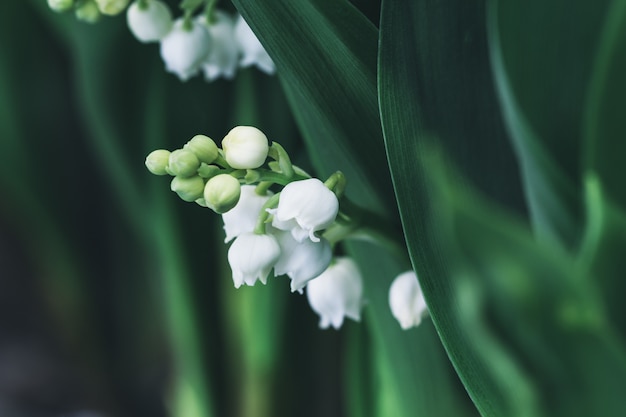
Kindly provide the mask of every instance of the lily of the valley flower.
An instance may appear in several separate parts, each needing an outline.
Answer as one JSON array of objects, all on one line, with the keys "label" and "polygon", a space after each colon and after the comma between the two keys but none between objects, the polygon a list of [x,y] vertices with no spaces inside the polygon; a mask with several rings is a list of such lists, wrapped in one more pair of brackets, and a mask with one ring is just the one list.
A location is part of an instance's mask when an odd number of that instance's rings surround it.
[{"label": "lily of the valley flower", "polygon": [[234,208],[221,215],[224,223],[225,236],[225,243],[244,233],[251,233],[254,229],[262,207],[272,194],[270,191],[265,195],[258,195],[255,190],[257,186],[249,185],[242,185],[240,197],[238,202]]},{"label": "lily of the valley flower", "polygon": [[228,261],[232,270],[232,276],[235,287],[238,288],[244,284],[251,286],[255,284],[257,280],[264,284],[267,282],[267,277],[280,255],[280,247],[274,236],[265,234],[244,233],[237,237],[229,249],[228,254]]},{"label": "lily of the valley flower", "polygon": [[315,234],[315,232],[326,228],[334,222],[338,212],[339,204],[336,195],[325,186],[319,179],[313,178],[307,180],[295,181],[287,184],[280,194],[278,208],[269,211],[274,217],[272,224],[277,229],[289,231],[299,243],[308,238],[314,242],[319,242],[319,238]]},{"label": "lily of the valley flower", "polygon": [[335,263],[331,265],[320,275],[307,283],[307,296],[310,306],[320,317],[319,327],[326,328],[332,325],[336,329],[340,329],[345,316],[359,322],[361,308],[363,304],[363,288],[361,275],[354,261],[345,257],[336,259]]},{"label": "lily of the valley flower", "polygon": [[398,321],[403,330],[418,326],[421,322],[422,317],[428,314],[427,307],[415,271],[407,271],[395,278],[390,287],[389,294],[389,303],[392,314]]},{"label": "lily of the valley flower", "polygon": [[213,15],[213,21],[208,22],[206,16],[200,16],[197,21],[206,28],[212,38],[213,44],[206,60],[203,62],[202,67],[206,81],[212,81],[221,76],[231,80],[234,76],[237,68],[239,52],[238,46],[235,39],[234,28],[234,20],[230,15],[222,11],[214,10]]},{"label": "lily of the valley flower", "polygon": [[259,69],[268,74],[271,75],[275,72],[275,65],[252,30],[240,14],[235,24],[235,34],[236,40],[243,55],[239,65],[242,67],[246,67],[256,65]]},{"label": "lily of the valley flower", "polygon": [[275,266],[275,276],[286,274],[291,278],[291,292],[297,291],[301,293],[303,289],[309,281],[317,277],[326,270],[332,258],[332,252],[330,244],[327,240],[322,238],[319,242],[314,242],[308,239],[301,242],[296,241],[289,232],[276,231],[274,234],[277,239],[281,249],[281,255]]},{"label": "lily of the valley flower", "polygon": [[161,40],[160,50],[162,59],[165,63],[167,71],[176,74],[184,82],[199,72],[202,65],[209,53],[212,41],[209,34],[204,26],[192,21],[190,23],[190,28],[186,28],[184,20],[181,18],[175,21],[171,31]]},{"label": "lily of the valley flower", "polygon": [[269,150],[269,145],[268,140],[265,134],[257,128],[250,126],[237,126],[229,131],[222,141],[222,147],[224,152],[224,156],[228,164],[235,169],[254,169],[259,167],[266,161]]},{"label": "lily of the valley flower", "polygon": [[137,0],[127,9],[127,23],[130,30],[139,41],[143,43],[160,41],[171,30],[173,23],[171,12],[166,4],[158,0],[146,0],[144,7]]}]

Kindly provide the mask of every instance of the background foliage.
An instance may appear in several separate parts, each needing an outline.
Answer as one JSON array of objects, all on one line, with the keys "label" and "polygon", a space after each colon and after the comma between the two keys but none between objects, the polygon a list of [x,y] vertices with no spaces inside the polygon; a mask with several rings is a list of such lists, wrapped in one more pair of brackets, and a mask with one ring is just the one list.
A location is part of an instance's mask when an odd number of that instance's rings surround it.
[{"label": "background foliage", "polygon": [[[156,45],[140,45],[131,36],[122,17],[105,19],[91,27],[50,11],[44,1],[8,2],[0,16],[0,327],[0,414],[10,416],[84,416],[87,411],[104,416],[456,416],[622,416],[626,383],[623,250],[626,246],[622,157],[626,8],[621,1],[485,2],[439,1],[233,0],[277,64],[279,77],[269,77],[250,68],[239,72],[235,81],[206,83],[198,77],[184,83],[164,71]],[[362,324],[346,323],[341,331],[321,331],[304,298],[289,293],[285,279],[235,291],[226,264],[220,218],[174,197],[163,180],[147,174],[142,162],[154,148],[177,148],[198,132],[219,139],[234,125],[255,125],[285,146],[295,163],[323,177],[341,168],[349,180],[347,195],[385,221],[406,241],[407,253],[379,244],[352,241],[344,248],[361,265],[368,302]],[[412,267],[417,271],[432,317],[416,329],[402,331],[387,309],[387,289],[396,274]]]}]

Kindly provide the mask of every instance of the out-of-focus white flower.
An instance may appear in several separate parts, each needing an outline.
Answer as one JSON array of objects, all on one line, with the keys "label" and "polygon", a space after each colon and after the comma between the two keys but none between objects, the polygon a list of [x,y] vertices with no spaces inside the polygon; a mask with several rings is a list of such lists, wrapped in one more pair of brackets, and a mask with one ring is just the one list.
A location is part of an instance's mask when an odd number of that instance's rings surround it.
[{"label": "out-of-focus white flower", "polygon": [[275,65],[252,30],[240,14],[236,19],[235,28],[235,37],[243,55],[240,62],[240,67],[246,67],[255,65],[264,72],[270,75],[274,74],[276,70]]},{"label": "out-of-focus white flower", "polygon": [[144,43],[160,41],[171,29],[173,24],[173,19],[170,11],[167,5],[161,1],[157,0],[146,0],[146,6],[144,9],[137,0],[127,9],[127,23],[130,30],[139,41]]},{"label": "out-of-focus white flower", "polygon": [[297,242],[289,232],[276,231],[274,234],[278,241],[281,251],[281,255],[275,266],[275,276],[286,274],[291,278],[291,292],[297,291],[302,293],[302,289],[306,286],[309,281],[318,276],[326,270],[332,258],[332,251],[329,242],[322,238],[318,243],[307,239],[302,242]]},{"label": "out-of-focus white flower", "polygon": [[320,317],[319,327],[327,328],[331,325],[336,329],[340,329],[345,316],[359,322],[361,308],[364,303],[363,298],[363,291],[362,278],[356,264],[349,258],[337,258],[334,264],[330,265],[322,274],[308,282],[306,291],[308,300],[311,307]]},{"label": "out-of-focus white flower", "polygon": [[184,20],[180,18],[175,21],[171,30],[161,41],[160,50],[161,56],[166,66],[166,70],[177,75],[181,81],[185,81],[199,72],[202,64],[208,55],[211,45],[211,38],[204,26],[191,21],[189,30],[185,29]]},{"label": "out-of-focus white flower", "polygon": [[48,0],[47,2],[50,9],[57,12],[62,12],[71,9],[74,4],[74,0]]},{"label": "out-of-focus white flower", "polygon": [[225,243],[226,243],[243,233],[251,233],[254,229],[263,205],[264,205],[273,193],[269,192],[265,195],[259,195],[255,192],[256,186],[252,185],[242,185],[240,198],[237,204],[234,208],[221,215],[224,223],[225,236]]},{"label": "out-of-focus white flower", "polygon": [[284,187],[280,195],[277,208],[269,211],[274,217],[272,224],[277,229],[290,231],[293,236],[299,243],[308,238],[317,243],[319,239],[314,232],[327,228],[334,222],[338,212],[339,205],[336,195],[325,186],[319,179],[312,178],[310,179],[291,182]]},{"label": "out-of-focus white flower", "polygon": [[238,288],[244,284],[251,286],[258,280],[266,285],[267,277],[280,255],[280,248],[275,237],[271,235],[262,235],[251,233],[243,233],[237,237],[229,249],[228,254],[228,261],[232,270],[232,276],[235,287]]},{"label": "out-of-focus white flower", "polygon": [[95,0],[86,0],[82,2],[77,4],[74,10],[76,19],[84,22],[93,24],[100,20],[102,14],[101,13]]},{"label": "out-of-focus white flower", "polygon": [[265,134],[257,128],[250,126],[237,126],[229,131],[222,141],[222,147],[224,152],[224,156],[228,164],[235,169],[254,169],[260,167],[264,163],[267,158],[269,150],[268,140]]},{"label": "out-of-focus white flower", "polygon": [[112,16],[121,13],[127,6],[130,0],[95,0],[101,13],[103,14]]},{"label": "out-of-focus white flower", "polygon": [[427,307],[415,271],[407,271],[395,278],[390,287],[389,292],[389,303],[392,314],[398,321],[403,330],[418,326],[421,322],[422,317],[428,314]]},{"label": "out-of-focus white flower", "polygon": [[199,16],[197,22],[205,26],[211,37],[213,42],[211,49],[208,56],[201,66],[207,81],[212,81],[221,76],[228,79],[232,79],[234,77],[238,62],[239,50],[235,37],[234,30],[234,19],[228,14],[219,10],[214,10],[213,15],[213,21],[208,23],[206,15]]}]

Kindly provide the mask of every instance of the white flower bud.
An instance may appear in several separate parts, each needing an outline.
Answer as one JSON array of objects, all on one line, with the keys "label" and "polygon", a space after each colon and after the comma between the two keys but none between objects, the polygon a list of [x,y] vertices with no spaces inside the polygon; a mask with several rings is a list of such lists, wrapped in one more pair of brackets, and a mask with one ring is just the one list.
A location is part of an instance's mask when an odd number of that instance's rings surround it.
[{"label": "white flower bud", "polygon": [[262,71],[270,75],[274,74],[275,70],[275,66],[272,60],[252,30],[240,14],[235,24],[235,37],[243,56],[240,62],[240,67],[247,67],[252,65],[256,65]]},{"label": "white flower bud", "polygon": [[207,136],[203,135],[195,135],[188,143],[184,145],[183,149],[188,150],[195,154],[198,159],[206,164],[210,164],[215,161],[218,155],[218,150],[217,146],[213,140]]},{"label": "white flower bud", "polygon": [[159,41],[172,29],[173,21],[171,13],[166,4],[158,0],[146,0],[147,7],[143,8],[141,4],[137,1],[130,5],[127,11],[127,23],[130,30],[138,41],[146,43]]},{"label": "white flower bud", "polygon": [[228,254],[228,261],[231,267],[233,280],[235,287],[238,288],[244,284],[251,286],[258,280],[266,285],[267,277],[276,261],[280,255],[280,248],[274,236],[270,235],[260,235],[252,233],[244,233],[237,237],[229,249]]},{"label": "white flower bud", "polygon": [[160,149],[154,151],[149,154],[146,158],[145,164],[147,168],[152,174],[159,175],[164,175],[168,174],[167,169],[169,163],[170,153],[168,150]]},{"label": "white flower bud", "polygon": [[332,252],[330,244],[326,239],[321,239],[318,243],[307,239],[302,242],[297,242],[289,232],[278,232],[273,233],[276,237],[281,249],[281,255],[275,266],[275,276],[286,274],[291,278],[291,292],[297,291],[302,293],[302,289],[306,286],[308,282],[318,276],[328,268],[332,258]]},{"label": "white flower bud", "polygon": [[236,169],[254,169],[260,167],[266,161],[269,150],[268,138],[259,129],[249,126],[237,126],[230,131],[222,141],[222,146],[227,163],[232,167]]},{"label": "white flower bud", "polygon": [[130,0],[95,0],[101,13],[103,14],[112,16],[121,13],[127,6]]},{"label": "white flower bud", "polygon": [[421,322],[422,317],[428,314],[427,307],[415,271],[407,271],[395,278],[390,287],[389,292],[389,303],[392,314],[398,321],[403,330],[418,326]]},{"label": "white flower bud", "polygon": [[238,180],[232,176],[227,174],[219,174],[209,180],[206,184],[204,190],[204,197],[206,205],[214,211],[219,214],[225,213],[234,208],[240,199],[241,187]]},{"label": "white flower bud", "polygon": [[184,177],[185,176],[191,176],[196,174],[198,169],[200,166],[200,162],[196,155],[192,152],[184,149],[178,149],[170,153],[169,159],[168,170],[171,175]]},{"label": "white flower bud", "polygon": [[334,264],[330,265],[322,274],[308,282],[306,291],[308,300],[311,307],[320,317],[319,327],[326,328],[332,325],[336,329],[340,329],[345,316],[359,322],[360,312],[364,303],[362,278],[355,262],[348,258],[337,258]]},{"label": "white flower bud", "polygon": [[273,193],[269,192],[265,195],[259,195],[255,192],[256,186],[252,185],[242,185],[240,198],[236,206],[222,215],[226,237],[225,238],[225,244],[243,233],[249,233],[253,232],[262,208]]},{"label": "white flower bud", "polygon": [[101,19],[101,13],[95,0],[87,0],[79,4],[75,9],[75,16],[78,20],[89,23],[95,23]]},{"label": "white flower bud", "polygon": [[280,195],[277,209],[269,210],[274,216],[272,224],[277,229],[290,231],[295,240],[301,242],[308,238],[317,243],[319,239],[314,232],[327,228],[334,222],[338,212],[339,205],[336,195],[331,191],[317,178],[304,180],[291,182],[285,186]]},{"label": "white flower bud", "polygon": [[184,24],[184,20],[182,18],[175,21],[171,31],[161,40],[160,52],[167,71],[176,74],[180,80],[185,81],[198,73],[211,48],[211,40],[210,36],[204,27],[192,21],[189,30],[185,29]]},{"label": "white flower bud", "polygon": [[181,199],[188,202],[192,202],[202,197],[204,192],[205,185],[203,180],[200,176],[182,177],[177,176],[172,179],[170,187],[172,191],[176,192]]},{"label": "white flower bud", "polygon": [[228,79],[232,79],[234,77],[238,62],[239,50],[234,33],[234,22],[233,18],[223,11],[215,10],[213,16],[215,21],[208,23],[206,16],[200,16],[197,21],[206,27],[213,41],[213,45],[207,58],[202,65],[202,68],[206,81],[212,81],[221,76]]},{"label": "white flower bud", "polygon": [[61,12],[66,11],[72,8],[74,1],[72,0],[48,0],[48,5],[50,9],[56,12]]}]

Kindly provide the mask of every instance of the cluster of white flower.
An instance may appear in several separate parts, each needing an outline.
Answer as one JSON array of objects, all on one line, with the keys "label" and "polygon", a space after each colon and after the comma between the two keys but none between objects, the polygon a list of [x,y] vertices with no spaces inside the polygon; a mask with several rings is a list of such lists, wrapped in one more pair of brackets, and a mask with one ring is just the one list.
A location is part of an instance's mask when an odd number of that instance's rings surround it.
[{"label": "cluster of white flower", "polygon": [[[227,254],[235,287],[265,283],[273,269],[275,276],[286,275],[291,281],[291,291],[302,293],[306,287],[308,303],[320,317],[320,328],[340,328],[345,317],[358,321],[364,303],[362,278],[357,266],[349,257],[333,257],[333,246],[341,239],[336,232],[330,242],[325,232],[335,227],[341,228],[337,221],[345,180],[340,172],[333,174],[326,182],[313,178],[296,166],[292,165],[287,152],[276,142],[269,143],[264,133],[254,127],[239,126],[232,129],[221,141],[221,149],[208,136],[196,135],[183,148],[172,151],[157,150],[148,155],[145,166],[156,175],[172,175],[171,189],[186,201],[193,201],[222,215],[226,243],[232,242]],[[397,277],[390,290],[389,297],[392,313],[405,329],[419,324],[426,307],[414,272]]]},{"label": "cluster of white flower", "polygon": [[214,2],[207,2],[208,6],[203,14],[193,17],[190,9],[183,16],[175,20],[168,6],[161,0],[136,0],[129,6],[130,0],[48,0],[48,6],[59,13],[73,8],[78,19],[92,23],[98,21],[102,15],[114,16],[126,10],[127,25],[137,40],[143,43],[160,42],[160,53],[167,71],[176,74],[182,82],[202,72],[206,81],[212,81],[220,77],[232,80],[238,67],[255,66],[262,71],[270,75],[275,73],[275,65],[251,29],[241,15],[232,16],[226,12],[214,8]]},{"label": "cluster of white flower", "polygon": [[267,74],[273,74],[275,70],[274,63],[241,15],[234,17],[223,11],[212,9],[206,13],[194,18],[185,16],[174,20],[166,4],[158,0],[135,1],[127,10],[127,23],[134,36],[141,42],[160,42],[160,52],[167,70],[177,75],[183,82],[202,71],[206,81],[212,81],[220,77],[230,79],[234,77],[237,67],[245,67],[255,65]]}]

